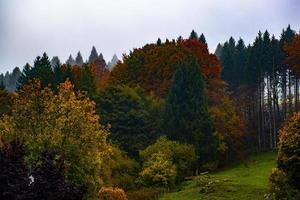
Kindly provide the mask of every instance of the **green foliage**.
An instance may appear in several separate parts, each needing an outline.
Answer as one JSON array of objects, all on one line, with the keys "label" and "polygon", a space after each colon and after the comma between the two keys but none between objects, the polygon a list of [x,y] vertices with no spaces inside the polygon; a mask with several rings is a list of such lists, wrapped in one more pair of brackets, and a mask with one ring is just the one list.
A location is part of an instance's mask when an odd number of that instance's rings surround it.
[{"label": "green foliage", "polygon": [[4,89],[0,89],[0,117],[5,114],[9,114],[11,112],[12,106],[14,102],[15,97],[15,93],[10,93]]},{"label": "green foliage", "polygon": [[148,147],[144,150],[140,152],[140,158],[144,161],[148,162],[146,161],[153,155],[157,153],[161,153],[165,155],[176,167],[177,174],[176,179],[178,181],[182,181],[185,177],[194,175],[193,174],[193,167],[197,159],[194,147],[191,145],[178,143],[178,142],[169,140],[165,137],[159,137],[156,142]]},{"label": "green foliage", "polygon": [[202,42],[202,43],[207,45],[206,39],[203,33],[202,33],[199,38],[199,41]]},{"label": "green foliage", "polygon": [[41,155],[38,162],[36,162],[31,173],[34,180],[30,185],[30,190],[32,193],[33,199],[42,199],[49,200],[53,199],[60,200],[70,199],[75,200],[82,200],[86,192],[86,188],[82,185],[76,185],[70,181],[66,182],[65,175],[66,172],[64,158],[57,153],[49,150],[45,150]]},{"label": "green foliage", "polygon": [[121,149],[126,151],[131,156],[138,157],[138,151],[146,147],[156,139],[158,132],[159,116],[162,105],[161,101],[152,96],[146,96],[144,92],[139,88],[131,88],[127,86],[109,86],[101,91],[96,99],[97,105],[97,112],[101,114],[101,118],[100,119],[102,124],[111,124],[111,134],[110,136],[114,143],[118,145]]},{"label": "green foliage", "polygon": [[49,85],[47,84],[53,84],[54,77],[54,73],[52,70],[52,68],[48,57],[46,53],[44,53],[42,57],[38,56],[34,62],[34,66],[32,67],[28,64],[25,66],[21,75],[21,76],[18,81],[19,89],[24,85],[28,83],[31,80],[35,79],[39,79],[42,87],[45,87]]},{"label": "green foliage", "polygon": [[286,173],[277,168],[273,168],[272,172],[269,179],[270,181],[271,192],[274,193],[275,197],[275,199],[280,200],[294,200],[299,199],[300,195],[299,192],[291,187]]},{"label": "green foliage", "polygon": [[187,61],[179,65],[174,76],[172,85],[167,100],[163,120],[163,129],[170,139],[179,141],[184,143],[193,144],[199,157],[199,167],[205,163],[214,160],[217,147],[217,141],[214,135],[214,129],[211,118],[208,112],[208,107],[205,95],[204,94],[204,83],[200,74],[198,65],[194,58],[191,63]]},{"label": "green foliage", "polygon": [[143,165],[143,169],[140,173],[140,180],[143,185],[148,186],[170,187],[173,187],[175,183],[176,171],[176,167],[168,157],[168,156],[160,152],[151,155],[150,159],[147,160]]},{"label": "green foliage", "polygon": [[24,141],[24,145],[26,152],[26,158],[32,167],[38,159],[42,152],[46,149],[55,151],[64,158],[64,162],[66,169],[66,179],[80,184],[84,183],[88,188],[89,195],[94,196],[98,191],[100,186],[103,182],[103,177],[98,176],[102,171],[103,160],[107,159],[110,153],[110,147],[106,142],[106,138],[108,134],[107,128],[99,124],[99,117],[95,111],[95,104],[82,94],[74,92],[73,87],[70,82],[66,82],[61,85],[57,94],[53,94],[50,88],[42,88],[39,81],[30,82],[30,83],[22,88],[19,92],[14,105],[12,113],[8,116],[4,116],[0,121],[0,135],[1,141],[10,141],[16,136]]},{"label": "green foliage", "polygon": [[84,65],[80,71],[80,77],[78,81],[78,89],[82,91],[88,92],[88,94],[90,97],[94,97],[96,94],[96,86],[94,74],[93,74],[89,65]]},{"label": "green foliage", "polygon": [[193,29],[192,32],[190,34],[189,39],[193,39],[198,40],[199,39],[198,36],[197,31],[196,33]]},{"label": "green foliage", "polygon": [[134,160],[130,158],[123,152],[114,146],[112,149],[110,158],[104,161],[105,170],[107,174],[107,175],[103,177],[107,177],[110,179],[105,181],[107,185],[112,185],[126,190],[130,190],[135,189],[135,180],[138,175],[140,168],[139,163],[138,163]]},{"label": "green foliage", "polygon": [[295,186],[299,191],[300,189],[300,151],[299,153],[300,145],[300,112],[298,112],[292,117],[288,120],[284,126],[280,131],[280,139],[278,149],[279,147],[278,156],[278,168],[282,170],[286,173],[291,184]]}]

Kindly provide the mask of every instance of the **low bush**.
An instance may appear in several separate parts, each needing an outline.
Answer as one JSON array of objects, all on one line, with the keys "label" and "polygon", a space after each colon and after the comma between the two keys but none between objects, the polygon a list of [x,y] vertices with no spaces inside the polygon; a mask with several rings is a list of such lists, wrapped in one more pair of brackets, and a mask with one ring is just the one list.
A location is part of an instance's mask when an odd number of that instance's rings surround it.
[{"label": "low bush", "polygon": [[271,188],[274,194],[276,199],[280,200],[285,199],[292,200],[296,199],[300,199],[300,146],[300,111],[292,117],[286,121],[284,127],[280,130],[280,134],[278,148],[278,153],[277,168],[273,170],[273,171],[270,177]]},{"label": "low bush", "polygon": [[271,191],[274,196],[276,200],[297,200],[300,198],[299,193],[299,192],[292,187],[289,183],[289,180],[287,174],[281,170],[277,168],[273,168],[272,172],[269,179],[270,181]]},{"label": "low bush", "polygon": [[127,196],[126,195],[126,194],[123,189],[110,187],[102,187],[100,190],[99,195],[101,200],[128,200]]}]

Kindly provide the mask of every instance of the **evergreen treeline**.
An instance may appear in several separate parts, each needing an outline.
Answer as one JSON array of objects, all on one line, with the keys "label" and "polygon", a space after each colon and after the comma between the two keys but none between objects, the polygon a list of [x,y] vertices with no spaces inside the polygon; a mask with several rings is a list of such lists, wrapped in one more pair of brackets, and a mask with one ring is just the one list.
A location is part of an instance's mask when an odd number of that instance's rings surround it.
[{"label": "evergreen treeline", "polygon": [[241,38],[236,42],[232,37],[223,44],[219,44],[215,53],[221,61],[223,66],[222,77],[227,83],[231,92],[231,96],[238,101],[239,111],[247,121],[248,130],[256,136],[248,139],[256,140],[249,143],[251,144],[255,143],[256,150],[266,150],[276,148],[278,135],[278,129],[282,126],[282,122],[288,117],[292,115],[294,112],[299,111],[299,76],[293,72],[291,66],[286,62],[287,55],[284,49],[286,45],[290,43],[295,35],[295,32],[289,25],[282,33],[279,39],[276,38],[267,31],[263,33],[259,32],[253,43],[247,46]]},{"label": "evergreen treeline", "polygon": [[11,73],[7,72],[4,74],[0,74],[0,87],[4,88],[9,91],[14,91],[17,87],[17,82],[19,78],[20,77],[22,72],[21,71],[17,66],[16,69],[15,67]]},{"label": "evergreen treeline", "polygon": [[[11,73],[7,72],[4,74],[0,74],[0,86],[11,92],[16,90],[19,85],[23,85],[25,83],[33,77],[37,77],[43,80],[48,79],[49,80],[45,80],[46,84],[56,84],[61,82],[64,80],[61,69],[60,69],[63,64],[60,60],[58,56],[54,56],[51,60],[48,58],[47,54],[43,54],[41,58],[39,55],[34,62],[34,65],[32,66],[28,63],[24,66],[22,72],[19,67],[15,67]],[[104,67],[108,69],[108,70],[112,70],[115,65],[120,61],[115,53],[111,60],[107,64],[100,52],[99,56],[95,47],[93,47],[91,53],[89,57],[89,61],[84,62],[83,58],[80,51],[77,54],[75,60],[71,54],[65,62],[66,66],[76,66],[80,67],[92,64],[96,64],[99,67]],[[69,75],[65,75],[70,79],[71,77],[69,71]],[[46,76],[43,78],[40,76]],[[27,77],[27,81],[25,77]]]}]

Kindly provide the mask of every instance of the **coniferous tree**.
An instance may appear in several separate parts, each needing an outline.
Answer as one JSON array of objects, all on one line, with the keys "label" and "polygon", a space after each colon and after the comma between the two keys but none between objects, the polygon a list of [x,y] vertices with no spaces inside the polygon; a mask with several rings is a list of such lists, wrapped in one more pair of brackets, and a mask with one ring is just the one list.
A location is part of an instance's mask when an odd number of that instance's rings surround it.
[{"label": "coniferous tree", "polygon": [[223,79],[228,83],[230,91],[231,90],[233,90],[236,86],[235,81],[235,77],[231,76],[234,74],[235,74],[235,41],[231,36],[229,40],[230,41],[226,41],[223,46],[222,53],[220,57],[221,60],[223,65],[222,76]]},{"label": "coniferous tree", "polygon": [[160,46],[162,43],[160,38],[159,37],[156,43],[156,45]]},{"label": "coniferous tree", "polygon": [[90,64],[94,62],[94,61],[98,59],[98,53],[95,47],[96,46],[93,46],[91,52],[91,53],[89,57],[89,62]]},{"label": "coniferous tree", "polygon": [[68,65],[72,66],[76,64],[75,60],[74,59],[71,54],[70,55],[67,60],[66,63]]},{"label": "coniferous tree", "polygon": [[5,86],[4,81],[2,78],[0,81],[0,90],[5,90]]},{"label": "coniferous tree", "polygon": [[48,85],[49,84],[53,84],[54,74],[48,57],[46,53],[44,53],[43,56],[35,61],[33,69],[34,77],[33,77],[30,79],[37,78],[40,80],[41,84],[43,87]]},{"label": "coniferous tree", "polygon": [[170,91],[166,101],[166,106],[163,118],[163,129],[170,139],[186,143],[193,144],[199,157],[199,161],[198,164],[201,165],[210,161],[214,158],[216,151],[216,140],[213,134],[214,130],[211,118],[208,112],[208,107],[206,98],[204,94],[204,82],[195,59],[190,64],[187,60],[179,65],[174,76]]},{"label": "coniferous tree", "polygon": [[104,63],[105,67],[106,66],[106,62],[104,58],[102,53],[100,53],[97,59]]},{"label": "coniferous tree", "polygon": [[237,91],[238,87],[242,85],[243,79],[243,75],[247,61],[247,50],[245,45],[243,39],[240,38],[238,41],[236,46],[235,47],[235,57],[234,62],[235,68],[234,72],[235,86],[234,86]]},{"label": "coniferous tree", "polygon": [[116,54],[114,54],[110,62],[108,62],[107,66],[110,71],[112,70],[114,66],[116,66],[119,60]]},{"label": "coniferous tree", "polygon": [[53,56],[50,63],[51,63],[51,67],[54,69],[58,64],[61,65],[61,64],[60,60],[58,56]]},{"label": "coniferous tree", "polygon": [[192,32],[190,34],[189,39],[193,39],[198,40],[199,38],[198,39],[198,35],[193,29]]},{"label": "coniferous tree", "polygon": [[56,85],[62,82],[63,82],[63,74],[61,66],[61,63],[58,57],[56,56],[54,56],[51,61],[51,65],[53,69],[54,75],[54,84]]},{"label": "coniferous tree", "polygon": [[215,54],[218,58],[219,60],[221,57],[223,49],[223,44],[222,46],[219,42],[216,48],[215,53]]},{"label": "coniferous tree", "polygon": [[179,36],[176,41],[178,43],[179,43],[183,41],[183,37],[181,36]]},{"label": "coniferous tree", "polygon": [[51,64],[48,57],[46,53],[44,53],[42,57],[38,56],[34,62],[34,66],[32,67],[27,63],[24,68],[22,74],[19,79],[18,82],[18,88],[22,87],[24,84],[28,83],[29,80],[33,80],[35,78],[40,80],[42,86],[44,87],[48,85],[49,84],[53,84],[54,82],[54,74],[52,69]]},{"label": "coniferous tree", "polygon": [[90,97],[95,95],[96,91],[95,77],[94,76],[92,73],[90,68],[89,65],[85,65],[81,71],[80,79],[78,81],[78,86],[80,90],[88,92],[88,93]]},{"label": "coniferous tree", "polygon": [[199,41],[203,43],[203,44],[207,44],[206,39],[203,33],[202,33],[199,38]]},{"label": "coniferous tree", "polygon": [[23,69],[22,73],[19,79],[17,84],[18,88],[22,87],[24,85],[29,81],[29,77],[32,77],[32,68],[30,64],[28,63],[27,62]]},{"label": "coniferous tree", "polygon": [[80,51],[77,53],[76,60],[75,58],[76,65],[81,66],[83,65],[83,58]]}]

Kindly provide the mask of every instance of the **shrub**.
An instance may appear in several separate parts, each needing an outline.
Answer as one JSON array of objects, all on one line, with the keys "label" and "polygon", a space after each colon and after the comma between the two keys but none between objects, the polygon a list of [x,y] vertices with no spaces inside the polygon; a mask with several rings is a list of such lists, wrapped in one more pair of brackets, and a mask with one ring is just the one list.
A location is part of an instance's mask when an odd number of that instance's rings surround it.
[{"label": "shrub", "polygon": [[100,190],[99,195],[101,200],[128,200],[127,196],[126,195],[126,194],[123,189],[110,187],[102,187]]},{"label": "shrub", "polygon": [[284,171],[287,175],[290,183],[298,190],[300,190],[300,112],[296,113],[291,119],[287,121],[285,125],[280,131],[279,151],[278,154],[278,168]]},{"label": "shrub", "polygon": [[146,186],[170,187],[174,186],[175,182],[176,172],[176,168],[173,164],[168,158],[165,154],[159,152],[152,155],[150,159],[144,163],[143,169],[140,175],[141,182]]},{"label": "shrub", "polygon": [[122,188],[125,190],[130,190],[135,188],[135,179],[138,175],[140,168],[139,164],[133,159],[129,158],[125,153],[118,148],[114,146],[112,146],[110,158],[106,159],[104,162],[103,167],[104,165],[104,170],[103,170],[106,175],[102,176],[107,178],[107,179],[103,181],[107,184]]},{"label": "shrub", "polygon": [[169,140],[165,137],[159,137],[156,142],[148,147],[144,150],[140,152],[140,158],[145,161],[150,158],[153,154],[157,153],[161,153],[165,155],[176,167],[177,175],[176,179],[178,180],[176,181],[181,181],[185,178],[184,177],[193,175],[193,166],[195,163],[197,158],[196,155],[194,147],[191,145],[186,144],[182,144],[178,142]]},{"label": "shrub", "polygon": [[280,135],[278,148],[278,152],[277,169],[274,169],[270,177],[271,187],[275,195],[276,199],[300,199],[300,153],[300,111],[292,117],[287,121],[286,120],[284,127],[280,131]]},{"label": "shrub", "polygon": [[271,188],[271,192],[275,195],[275,199],[282,200],[286,199],[288,200],[292,200],[293,198],[293,197],[297,196],[296,191],[292,189],[288,182],[288,178],[285,172],[284,172],[277,168],[274,168],[272,171],[270,178],[269,177]]}]

